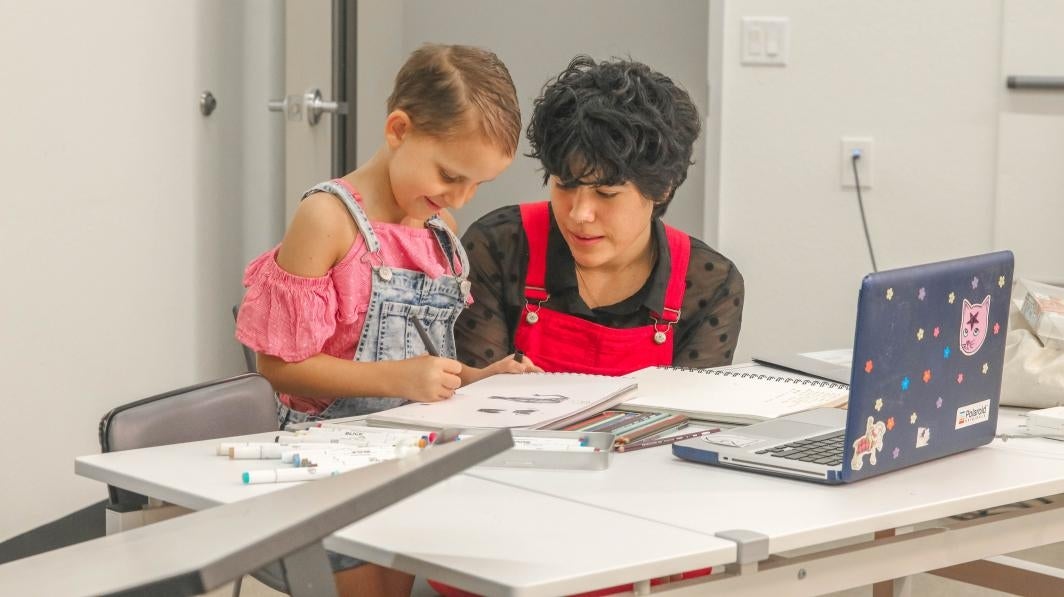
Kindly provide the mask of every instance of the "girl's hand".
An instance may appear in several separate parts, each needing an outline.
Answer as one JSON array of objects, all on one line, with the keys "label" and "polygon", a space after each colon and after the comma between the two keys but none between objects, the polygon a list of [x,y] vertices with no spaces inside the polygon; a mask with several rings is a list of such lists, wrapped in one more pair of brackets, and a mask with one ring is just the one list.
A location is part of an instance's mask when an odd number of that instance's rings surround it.
[{"label": "girl's hand", "polygon": [[396,378],[399,396],[419,402],[433,402],[447,399],[453,396],[455,391],[462,383],[460,376],[464,366],[456,360],[428,355],[423,355],[395,362],[400,366]]},{"label": "girl's hand", "polygon": [[515,359],[515,355],[510,355],[495,362],[484,368],[465,367],[462,372],[462,381],[463,385],[471,383],[492,375],[501,374],[542,373],[543,369],[535,365],[533,361],[527,356],[523,356],[521,363]]}]

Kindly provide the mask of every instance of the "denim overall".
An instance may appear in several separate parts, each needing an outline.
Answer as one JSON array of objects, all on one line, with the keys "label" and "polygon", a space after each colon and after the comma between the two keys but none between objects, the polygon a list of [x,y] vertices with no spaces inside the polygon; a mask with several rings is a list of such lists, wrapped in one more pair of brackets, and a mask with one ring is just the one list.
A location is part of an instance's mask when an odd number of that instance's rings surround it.
[{"label": "denim overall", "polygon": [[[425,354],[427,350],[411,321],[413,317],[419,318],[442,357],[456,358],[454,327],[456,319],[467,304],[471,284],[466,279],[469,267],[467,254],[458,239],[437,215],[426,221],[426,227],[433,232],[450,266],[450,274],[434,279],[422,272],[398,268],[384,263],[379,242],[363,209],[345,187],[332,180],[317,185],[306,192],[303,198],[318,192],[332,193],[343,201],[363,236],[368,252],[361,258],[373,265],[371,295],[354,360],[364,362],[405,359]],[[351,397],[336,399],[317,416],[290,409],[278,401],[278,417],[281,430],[288,424],[361,415],[401,406],[411,401],[401,398],[376,397]],[[455,266],[456,256],[460,264],[460,275]]]}]

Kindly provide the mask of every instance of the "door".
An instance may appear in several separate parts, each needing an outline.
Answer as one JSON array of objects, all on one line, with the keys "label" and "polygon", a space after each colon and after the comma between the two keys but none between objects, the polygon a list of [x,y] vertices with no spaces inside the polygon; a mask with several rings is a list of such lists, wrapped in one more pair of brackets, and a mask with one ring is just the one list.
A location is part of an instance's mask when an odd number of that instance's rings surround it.
[{"label": "door", "polygon": [[285,97],[272,99],[268,104],[269,109],[277,112],[285,121],[285,204],[286,222],[290,221],[302,193],[314,184],[346,173],[352,168],[347,145],[347,80],[348,48],[355,47],[348,43],[348,18],[354,18],[355,1],[349,0],[288,0],[285,4]]},{"label": "door", "polygon": [[[1003,7],[1002,69],[1002,100],[998,123],[999,131],[996,196],[997,209],[994,238],[996,247],[1012,249],[1016,256],[1016,275],[1052,283],[1064,283],[1064,236],[1061,232],[1061,224],[1064,220],[1064,170],[1059,167],[1064,161],[1064,63],[1059,59],[1064,53],[1064,37],[1060,36],[1059,24],[1064,22],[1064,4],[1053,0],[1005,0]],[[1014,87],[1007,87],[1008,77],[1013,77]],[[1042,79],[1031,81],[1030,76]]]}]

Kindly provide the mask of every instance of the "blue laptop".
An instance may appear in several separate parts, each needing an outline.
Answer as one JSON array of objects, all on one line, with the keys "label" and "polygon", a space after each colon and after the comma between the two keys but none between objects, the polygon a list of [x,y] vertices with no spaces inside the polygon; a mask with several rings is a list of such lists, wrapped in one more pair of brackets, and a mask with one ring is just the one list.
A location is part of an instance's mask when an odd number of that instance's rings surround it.
[{"label": "blue laptop", "polygon": [[980,446],[993,440],[996,427],[1014,261],[1011,251],[994,253],[876,273],[865,276],[859,293],[848,409],[821,408],[673,444],[673,453],[681,459],[831,484],[848,483]]}]

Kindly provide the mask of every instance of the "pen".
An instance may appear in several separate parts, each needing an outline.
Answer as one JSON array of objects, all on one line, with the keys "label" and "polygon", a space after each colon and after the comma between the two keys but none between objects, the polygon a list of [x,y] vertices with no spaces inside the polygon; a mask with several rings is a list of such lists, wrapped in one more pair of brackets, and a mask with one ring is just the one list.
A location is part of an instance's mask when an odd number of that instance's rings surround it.
[{"label": "pen", "polygon": [[617,447],[617,452],[625,452],[675,443],[675,442],[702,436],[720,431],[719,427],[705,430],[674,436],[623,444]]},{"label": "pen", "polygon": [[414,317],[411,319],[428,353],[432,356],[438,357],[439,353],[433,343],[426,330],[418,318]]}]

